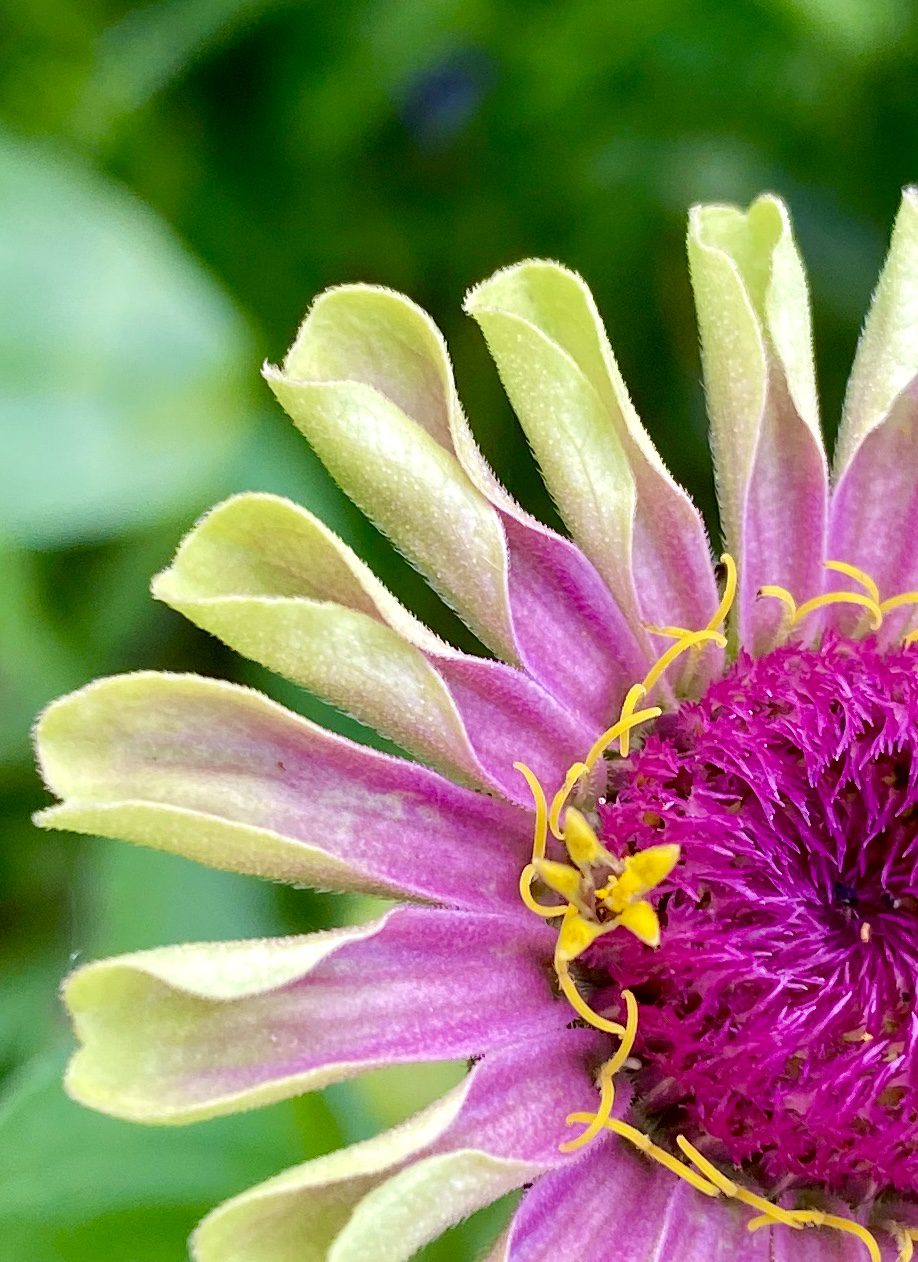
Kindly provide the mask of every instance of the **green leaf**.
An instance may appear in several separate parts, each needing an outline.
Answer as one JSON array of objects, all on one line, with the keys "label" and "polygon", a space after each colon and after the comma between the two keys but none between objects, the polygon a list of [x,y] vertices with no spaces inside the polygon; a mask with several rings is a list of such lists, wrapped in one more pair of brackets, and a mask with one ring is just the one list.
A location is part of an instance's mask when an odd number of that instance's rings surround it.
[{"label": "green leaf", "polygon": [[257,384],[248,332],[234,306],[151,211],[125,191],[70,158],[0,135],[0,198],[4,207],[4,231],[0,237],[0,279],[5,299],[0,317],[0,428],[4,433],[4,459],[0,467],[0,527],[15,541],[44,546],[100,538],[174,514],[198,511],[221,489],[250,412],[249,398]]}]

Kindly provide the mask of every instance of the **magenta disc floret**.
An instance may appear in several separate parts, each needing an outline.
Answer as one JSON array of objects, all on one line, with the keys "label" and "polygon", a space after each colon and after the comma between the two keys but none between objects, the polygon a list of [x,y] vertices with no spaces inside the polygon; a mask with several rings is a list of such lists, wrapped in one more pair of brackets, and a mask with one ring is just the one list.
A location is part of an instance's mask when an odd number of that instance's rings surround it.
[{"label": "magenta disc floret", "polygon": [[619,765],[599,810],[603,842],[618,856],[664,841],[679,844],[682,857],[657,908],[665,932],[655,953],[626,933],[604,938],[587,957],[594,981],[633,990],[641,1005],[636,1089],[650,1127],[666,1136],[682,1132],[713,1158],[741,1165],[770,1187],[820,1183],[854,1203],[891,1189],[918,1189],[918,756],[918,650],[913,646],[882,652],[875,643],[829,636],[818,649],[785,646],[756,661],[744,655],[702,698],[661,719],[641,750]]}]

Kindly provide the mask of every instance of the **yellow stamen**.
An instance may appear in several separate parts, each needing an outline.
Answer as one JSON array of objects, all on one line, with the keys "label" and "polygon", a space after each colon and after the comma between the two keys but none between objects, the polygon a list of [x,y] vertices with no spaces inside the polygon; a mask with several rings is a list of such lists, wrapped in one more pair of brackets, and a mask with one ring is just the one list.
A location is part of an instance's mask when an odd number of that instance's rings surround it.
[{"label": "yellow stamen", "polygon": [[[648,1136],[630,1124],[611,1118],[605,1124],[606,1128],[634,1145],[637,1149],[692,1185],[697,1190],[710,1197],[719,1197],[719,1191],[693,1169],[681,1162],[672,1155],[652,1142]],[[591,1114],[574,1113],[569,1116],[568,1121],[572,1123],[589,1121]]]},{"label": "yellow stamen", "polygon": [[617,918],[617,923],[629,931],[645,945],[654,949],[659,946],[661,939],[661,930],[658,916],[652,905],[646,900],[641,900],[626,906]]},{"label": "yellow stamen", "polygon": [[[805,1226],[828,1227],[857,1237],[868,1251],[872,1262],[882,1262],[881,1251],[875,1238],[869,1230],[852,1219],[815,1210],[788,1211],[795,1221]],[[772,1220],[767,1214],[751,1220],[746,1226],[751,1233],[771,1224]]]},{"label": "yellow stamen", "polygon": [[[591,770],[609,745],[623,734],[642,723],[657,717],[662,713],[661,707],[653,706],[633,713],[629,711],[626,718],[621,717],[595,741],[584,761],[585,768]],[[642,684],[635,684],[623,703],[622,716],[626,711],[631,695],[639,689],[642,696],[645,688]]]},{"label": "yellow stamen", "polygon": [[567,1000],[576,1013],[589,1024],[600,1031],[610,1033],[621,1037],[625,1035],[626,1031],[624,1026],[601,1016],[592,1010],[580,994],[570,976],[567,963],[559,959],[555,960],[555,969],[561,990]]},{"label": "yellow stamen", "polygon": [[891,1220],[885,1220],[878,1225],[894,1238],[898,1249],[897,1262],[912,1262],[915,1251],[915,1243],[918,1238],[918,1229],[909,1227]]},{"label": "yellow stamen", "polygon": [[540,782],[528,766],[520,761],[512,764],[525,778],[532,794],[535,808],[535,819],[532,852],[532,859],[542,858],[545,854],[547,839],[547,807],[545,795]]},{"label": "yellow stamen", "polygon": [[907,634],[902,641],[904,645],[909,645],[918,642],[918,629]]},{"label": "yellow stamen", "polygon": [[819,609],[835,604],[847,604],[861,606],[870,612],[873,629],[877,630],[882,625],[883,615],[879,605],[870,597],[862,593],[843,591],[835,591],[811,598],[798,607],[793,620],[794,624],[798,623],[811,613]]},{"label": "yellow stamen", "polygon": [[567,772],[563,786],[554,796],[548,816],[548,825],[551,832],[558,840],[562,839],[563,835],[560,823],[560,815],[572,790],[584,774],[591,769],[591,764],[584,762],[577,762],[572,765]]},{"label": "yellow stamen", "polygon": [[624,869],[617,879],[609,883],[611,887],[608,894],[603,893],[613,911],[617,913],[635,899],[642,897],[663,882],[672,872],[680,857],[680,846],[671,842],[644,848],[624,859]]},{"label": "yellow stamen", "polygon": [[787,608],[791,616],[792,621],[796,620],[797,610],[797,604],[795,598],[786,588],[775,585],[765,585],[760,588],[758,592],[758,596],[771,597],[780,600]]},{"label": "yellow stamen", "polygon": [[653,688],[671,664],[684,652],[693,647],[710,641],[716,643],[722,648],[726,647],[726,638],[718,631],[707,629],[703,629],[686,636],[672,645],[658,660],[651,668],[643,681],[643,686],[646,692],[650,693]]},{"label": "yellow stamen", "polygon": [[672,625],[660,626],[644,623],[644,630],[651,634],[672,639],[680,639],[692,633],[690,629]]},{"label": "yellow stamen", "polygon": [[548,919],[562,915],[566,912],[568,903],[551,906],[540,904],[533,896],[531,890],[531,882],[538,873],[534,863],[530,863],[524,867],[520,877],[519,888],[521,899],[528,910],[543,918]]},{"label": "yellow stamen", "polygon": [[858,567],[846,562],[829,560],[824,563],[824,568],[843,574],[853,579],[861,585],[874,603],[881,606],[879,589],[875,581],[863,570]]},{"label": "yellow stamen", "polygon": [[676,1141],[680,1149],[697,1167],[705,1177],[725,1195],[759,1211],[772,1221],[784,1224],[799,1230],[803,1225],[794,1219],[791,1212],[785,1210],[753,1192],[737,1184],[725,1175],[682,1135],[677,1135]]},{"label": "yellow stamen", "polygon": [[910,591],[901,593],[880,602],[880,609],[884,614],[901,607],[911,604],[918,604],[918,592],[914,591]]},{"label": "yellow stamen", "polygon": [[717,610],[707,625],[707,630],[713,632],[718,630],[725,621],[732,608],[735,599],[738,577],[736,564],[731,554],[723,553],[720,559],[726,570],[724,592]]},{"label": "yellow stamen", "polygon": [[607,1061],[600,1070],[600,1101],[597,1112],[591,1119],[585,1130],[572,1139],[564,1141],[559,1145],[559,1151],[566,1153],[577,1150],[593,1140],[602,1130],[609,1119],[614,1105],[614,1090],[612,1061]]}]

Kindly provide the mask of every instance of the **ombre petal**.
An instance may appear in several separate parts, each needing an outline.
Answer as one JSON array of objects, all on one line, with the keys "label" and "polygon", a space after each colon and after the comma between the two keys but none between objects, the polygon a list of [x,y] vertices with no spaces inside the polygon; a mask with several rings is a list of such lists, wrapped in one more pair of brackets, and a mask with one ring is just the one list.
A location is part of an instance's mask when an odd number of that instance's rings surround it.
[{"label": "ombre petal", "polygon": [[756,599],[761,585],[780,584],[805,599],[823,590],[828,488],[827,463],[820,434],[807,285],[785,206],[771,195],[755,201],[746,213],[732,206],[697,206],[690,215],[688,251],[699,321],[714,462],[726,546],[739,562],[740,581],[737,620],[740,643],[759,654],[774,646],[780,635],[783,611],[779,602]]},{"label": "ombre petal", "polygon": [[642,621],[704,627],[718,603],[707,539],[701,517],[685,492],[674,482],[641,425],[613,355],[591,293],[580,277],[553,262],[530,260],[501,271],[471,290],[464,306],[481,327],[511,401],[540,462],[545,480],[574,536],[608,583],[640,635]]},{"label": "ombre petal", "polygon": [[466,1215],[566,1160],[557,1149],[567,1132],[563,1119],[571,1107],[591,1107],[595,1100],[591,1069],[603,1054],[603,1040],[590,1031],[568,1030],[487,1056],[452,1093],[401,1127],[366,1142],[294,1168],[217,1208],[199,1227],[191,1244],[197,1262],[361,1262],[399,1262]]},{"label": "ombre petal", "polygon": [[239,495],[213,509],[184,540],[171,566],[153,581],[153,594],[239,651],[307,687],[454,778],[488,786],[525,805],[530,801],[528,789],[512,764],[524,760],[545,784],[560,784],[566,770],[596,736],[525,674],[500,662],[465,655],[441,641],[406,610],[342,541],[306,510],[272,495]]},{"label": "ombre petal", "polygon": [[[847,390],[835,462],[836,487],[832,504],[830,551],[832,557],[852,562],[867,571],[877,582],[884,598],[918,586],[918,551],[914,543],[918,490],[918,189],[906,189],[896,222],[888,255],[859,344]],[[909,613],[891,616],[884,631],[901,632],[907,624]]]},{"label": "ombre petal", "polygon": [[733,1203],[709,1199],[666,1170],[635,1153],[622,1141],[591,1148],[582,1163],[547,1174],[526,1194],[507,1233],[488,1262],[553,1262],[560,1258],[594,1262],[692,1262],[771,1262],[769,1229],[750,1235],[745,1228],[751,1214]]},{"label": "ombre petal", "polygon": [[39,825],[123,839],[189,857],[210,866],[319,887],[397,894],[465,907],[523,915],[516,882],[531,845],[531,817],[518,808],[458,786],[417,765],[364,748],[320,728],[252,690],[202,677],[141,673],[102,680],[53,704],[39,721],[36,737],[39,758],[48,787],[64,802],[37,815]]},{"label": "ombre petal", "polygon": [[568,708],[595,727],[605,726],[630,684],[641,675],[647,660],[598,574],[576,547],[524,514],[499,485],[478,450],[459,404],[445,342],[427,315],[403,296],[368,286],[349,286],[327,292],[316,301],[281,369],[265,367],[268,384],[339,483],[500,658],[522,666]]},{"label": "ombre petal", "polygon": [[564,1027],[570,1015],[563,1003],[552,999],[544,981],[552,950],[551,931],[507,918],[402,907],[370,925],[284,939],[161,948],[90,964],[69,977],[64,992],[81,1044],[68,1073],[68,1089],[80,1101],[115,1116],[146,1122],[179,1123],[235,1112],[325,1086],[385,1064],[472,1057]]}]

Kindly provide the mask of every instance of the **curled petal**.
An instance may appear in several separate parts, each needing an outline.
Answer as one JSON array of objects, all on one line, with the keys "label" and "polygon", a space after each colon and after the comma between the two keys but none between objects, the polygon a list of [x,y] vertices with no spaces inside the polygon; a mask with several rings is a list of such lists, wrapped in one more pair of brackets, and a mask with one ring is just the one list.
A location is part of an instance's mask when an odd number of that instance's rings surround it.
[{"label": "curled petal", "polygon": [[[918,587],[918,553],[914,546],[918,489],[918,190],[906,189],[895,225],[889,252],[859,344],[847,390],[835,462],[836,487],[832,504],[830,554],[860,566],[876,580],[884,597]],[[914,609],[892,616],[884,634],[900,635],[914,618]]]},{"label": "curled petal", "polygon": [[393,894],[483,909],[518,912],[517,876],[530,848],[531,820],[524,811],[450,783],[435,773],[335,736],[249,689],[201,677],[140,673],[102,680],[51,705],[39,722],[35,739],[47,786],[64,801],[38,815],[39,825],[118,838],[183,855],[215,867],[315,886]]},{"label": "curled petal", "polygon": [[497,790],[518,801],[526,800],[512,763],[523,758],[547,784],[557,782],[592,734],[527,675],[505,664],[460,653],[435,636],[393,597],[363,562],[320,521],[291,502],[266,494],[239,495],[213,509],[185,538],[171,566],[154,580],[153,594],[241,652],[291,678],[453,777]]},{"label": "curled petal", "polygon": [[116,1116],[147,1122],[180,1123],[230,1113],[316,1089],[385,1064],[470,1057],[565,1026],[568,1013],[551,995],[545,977],[551,946],[551,931],[497,917],[402,907],[371,925],[292,938],[160,948],[87,965],[70,976],[63,991],[82,1045],[70,1065],[67,1087],[79,1101]]},{"label": "curled petal", "polygon": [[823,590],[828,486],[827,464],[820,435],[807,285],[785,206],[776,198],[764,195],[745,212],[730,206],[701,206],[691,212],[688,239],[689,260],[699,320],[715,471],[726,547],[739,561],[740,583],[737,613],[739,640],[757,654],[774,646],[781,632],[782,612],[775,602],[756,600],[760,587],[774,583],[809,596]]},{"label": "curled petal", "polygon": [[335,477],[353,499],[423,573],[483,641],[503,660],[523,666],[572,712],[600,727],[621,700],[629,682],[639,675],[645,657],[598,574],[574,546],[524,514],[500,486],[482,458],[458,402],[445,342],[427,315],[403,296],[368,286],[346,286],[319,296],[281,368],[265,368],[268,384]]}]

